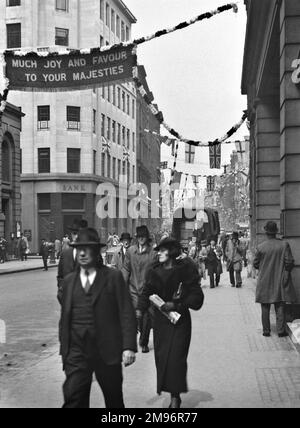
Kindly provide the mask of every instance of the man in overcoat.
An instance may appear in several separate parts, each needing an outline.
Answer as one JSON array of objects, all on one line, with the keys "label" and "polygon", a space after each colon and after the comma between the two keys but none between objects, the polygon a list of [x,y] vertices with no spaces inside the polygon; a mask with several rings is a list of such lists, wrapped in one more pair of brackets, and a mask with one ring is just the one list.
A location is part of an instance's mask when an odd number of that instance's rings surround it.
[{"label": "man in overcoat", "polygon": [[[68,249],[63,250],[60,256],[58,267],[57,276],[57,285],[59,289],[65,276],[74,271],[76,267],[77,260],[76,255],[76,248],[72,247],[66,248]],[[88,224],[86,220],[79,220],[75,219],[72,225],[68,227],[68,228],[71,233],[72,242],[76,241],[80,230],[88,227]]]},{"label": "man in overcoat", "polygon": [[[145,276],[148,269],[157,258],[157,253],[152,249],[150,234],[147,226],[143,225],[136,228],[137,244],[130,247],[126,254],[122,271],[125,281],[129,286],[130,292],[135,310],[137,307],[138,299],[142,292],[145,282]],[[149,352],[149,348],[148,345],[152,322],[150,313],[146,310],[142,320],[139,320],[139,329],[141,333],[139,341],[143,353]]]},{"label": "man in overcoat", "polygon": [[49,254],[49,248],[45,239],[42,239],[41,245],[39,251],[39,255],[42,257],[44,269],[46,271],[48,271],[48,263],[47,265]]},{"label": "man in overcoat", "polygon": [[126,254],[131,244],[132,239],[129,233],[122,233],[120,240],[121,244],[121,248],[117,251],[114,253],[111,264],[111,267],[113,267],[120,270],[123,268]]},{"label": "man in overcoat", "polygon": [[277,331],[279,337],[287,336],[285,318],[285,302],[291,303],[295,301],[295,293],[290,274],[294,265],[294,261],[291,249],[288,243],[276,238],[278,231],[277,223],[270,221],[264,227],[267,236],[267,240],[258,246],[253,263],[254,267],[259,270],[256,292],[256,302],[261,304],[262,310],[262,317],[263,335],[269,337],[271,333],[270,318],[270,310],[271,304],[275,304]]},{"label": "man in overcoat", "polygon": [[128,288],[125,284],[121,272],[101,265],[98,257],[101,245],[96,229],[88,228],[80,231],[77,241],[71,244],[77,251],[78,269],[64,278],[62,286],[58,292],[58,299],[61,304],[60,336],[61,353],[66,380],[63,386],[64,402],[64,408],[88,408],[93,372],[102,390],[107,408],[124,408],[122,388],[122,361],[126,367],[135,362],[135,352],[137,351],[136,336],[137,327],[135,314]]}]

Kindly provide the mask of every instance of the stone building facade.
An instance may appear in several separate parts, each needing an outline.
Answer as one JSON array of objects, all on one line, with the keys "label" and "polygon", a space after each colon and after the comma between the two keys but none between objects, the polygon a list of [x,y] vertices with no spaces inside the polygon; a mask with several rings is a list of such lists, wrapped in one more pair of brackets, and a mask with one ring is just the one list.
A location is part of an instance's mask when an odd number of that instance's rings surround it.
[{"label": "stone building facade", "polygon": [[250,155],[251,187],[250,191],[251,209],[251,230],[256,244],[264,239],[263,225],[269,220],[277,221],[282,237],[289,241],[297,264],[293,272],[293,279],[297,289],[298,299],[300,303],[300,144],[300,72],[299,68],[300,36],[300,2],[293,0],[270,0],[266,1],[254,0],[245,0],[248,16],[242,82],[242,93],[248,96],[248,118],[250,122]]},{"label": "stone building facade", "polygon": [[0,198],[0,237],[4,237],[9,244],[8,251],[11,255],[13,252],[13,244],[21,229],[21,205],[20,182],[20,142],[21,120],[24,115],[19,108],[11,104],[7,103],[5,111],[0,120]]}]

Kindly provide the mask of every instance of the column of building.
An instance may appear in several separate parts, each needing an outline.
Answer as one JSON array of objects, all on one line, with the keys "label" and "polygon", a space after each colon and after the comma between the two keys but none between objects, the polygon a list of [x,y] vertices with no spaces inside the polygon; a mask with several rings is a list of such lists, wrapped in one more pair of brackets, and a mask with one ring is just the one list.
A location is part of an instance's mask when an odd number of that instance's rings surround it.
[{"label": "column of building", "polygon": [[[289,242],[292,248],[296,262],[296,266],[293,272],[294,285],[295,284],[300,284],[300,213],[300,147],[299,143],[300,139],[300,90],[299,86],[295,85],[292,80],[292,63],[294,59],[298,58],[300,46],[300,5],[298,1],[290,0],[283,0],[281,5],[280,26],[280,47],[281,51],[280,72],[281,83],[280,88],[281,98],[280,102],[281,142],[280,174],[281,192],[282,230],[284,236]],[[298,297],[300,300],[300,285],[297,286]]]},{"label": "column of building", "polygon": [[267,221],[271,220],[276,221],[279,226],[280,220],[280,192],[279,188],[280,174],[280,142],[279,109],[277,97],[260,99],[256,107],[256,117],[255,142],[256,146],[255,161],[256,201],[255,211],[257,244],[265,239],[264,226]]}]

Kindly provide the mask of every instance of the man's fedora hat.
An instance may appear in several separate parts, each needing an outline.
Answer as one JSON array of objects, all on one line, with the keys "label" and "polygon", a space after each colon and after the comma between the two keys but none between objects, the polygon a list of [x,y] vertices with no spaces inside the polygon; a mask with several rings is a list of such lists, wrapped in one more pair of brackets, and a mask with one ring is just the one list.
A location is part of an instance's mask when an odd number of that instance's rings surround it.
[{"label": "man's fedora hat", "polygon": [[120,241],[126,240],[131,241],[132,239],[132,238],[129,233],[122,233],[120,239]]},{"label": "man's fedora hat", "polygon": [[236,231],[232,233],[232,239],[239,239],[238,231],[237,233]]},{"label": "man's fedora hat", "polygon": [[156,251],[158,251],[163,248],[168,249],[181,249],[181,245],[180,242],[173,238],[167,237],[169,238],[162,239],[158,245],[153,249]]},{"label": "man's fedora hat", "polygon": [[150,233],[147,227],[148,226],[143,225],[136,228],[136,236],[137,238],[142,237],[147,237],[145,238],[150,239]]},{"label": "man's fedora hat", "polygon": [[84,229],[88,227],[88,223],[87,221],[82,219],[83,220],[75,219],[72,225],[68,226],[68,230],[70,230],[72,232],[79,232],[80,229]]},{"label": "man's fedora hat", "polygon": [[92,228],[87,228],[79,230],[78,237],[77,241],[70,243],[70,246],[77,248],[77,247],[86,246],[99,247],[104,247],[107,245],[101,243],[100,240],[99,236],[96,230]]},{"label": "man's fedora hat", "polygon": [[275,235],[279,232],[278,227],[276,223],[277,222],[272,221],[268,221],[264,227],[265,233],[271,235]]}]

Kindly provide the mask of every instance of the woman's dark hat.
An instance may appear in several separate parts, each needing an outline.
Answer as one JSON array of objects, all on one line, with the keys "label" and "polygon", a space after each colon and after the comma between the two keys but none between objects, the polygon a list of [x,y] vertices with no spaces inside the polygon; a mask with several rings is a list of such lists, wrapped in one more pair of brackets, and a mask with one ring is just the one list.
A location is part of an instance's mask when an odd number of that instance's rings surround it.
[{"label": "woman's dark hat", "polygon": [[232,235],[232,239],[237,239],[238,241],[239,237],[238,232],[233,232]]},{"label": "woman's dark hat", "polygon": [[85,220],[83,220],[75,219],[72,225],[68,226],[68,230],[72,232],[79,232],[80,229],[84,229],[88,227],[88,222]]},{"label": "woman's dark hat", "polygon": [[207,246],[207,240],[202,240],[201,242],[201,246]]},{"label": "woman's dark hat", "polygon": [[126,240],[131,241],[132,239],[132,238],[129,233],[122,233],[120,239],[120,241]]},{"label": "woman's dark hat", "polygon": [[137,238],[142,237],[147,237],[145,238],[150,239],[150,233],[147,227],[147,226],[142,225],[142,226],[137,227],[136,230],[136,236]]},{"label": "woman's dark hat", "polygon": [[154,249],[155,251],[159,251],[162,248],[171,249],[180,249],[182,248],[180,242],[173,238],[166,238],[162,240],[161,241]]},{"label": "woman's dark hat", "polygon": [[84,228],[86,229],[79,230],[78,237],[77,241],[75,242],[70,243],[70,246],[77,248],[77,247],[84,246],[100,247],[104,247],[107,245],[101,243],[100,240],[99,236],[96,230],[92,228]]},{"label": "woman's dark hat", "polygon": [[272,221],[268,221],[264,227],[265,233],[271,235],[275,235],[279,232],[278,227],[276,223],[277,222]]}]

